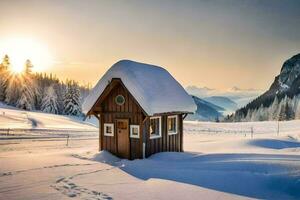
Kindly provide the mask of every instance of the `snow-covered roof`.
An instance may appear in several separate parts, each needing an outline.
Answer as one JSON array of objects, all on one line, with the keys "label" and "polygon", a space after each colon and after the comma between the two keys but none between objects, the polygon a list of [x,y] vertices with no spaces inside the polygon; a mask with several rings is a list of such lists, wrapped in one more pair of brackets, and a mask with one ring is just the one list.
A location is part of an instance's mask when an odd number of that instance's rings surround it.
[{"label": "snow-covered roof", "polygon": [[173,112],[193,112],[196,110],[196,106],[192,98],[185,90],[172,76],[169,72],[162,68],[157,66],[137,62],[128,60],[121,60],[113,65],[98,82],[84,102],[83,105],[83,112],[88,113],[111,80],[114,78],[120,78],[124,85],[134,97],[146,113],[150,116],[155,114]]}]

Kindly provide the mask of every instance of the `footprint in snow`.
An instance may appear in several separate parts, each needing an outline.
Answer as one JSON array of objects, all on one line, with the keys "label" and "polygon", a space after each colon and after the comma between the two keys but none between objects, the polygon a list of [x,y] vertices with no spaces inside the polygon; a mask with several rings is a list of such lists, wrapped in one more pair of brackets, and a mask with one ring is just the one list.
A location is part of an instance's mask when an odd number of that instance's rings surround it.
[{"label": "footprint in snow", "polygon": [[71,198],[75,197],[79,197],[85,199],[108,200],[112,200],[113,198],[101,192],[96,191],[94,190],[90,190],[86,188],[79,186],[72,182],[71,181],[72,179],[64,177],[61,177],[55,181],[56,184],[50,186],[52,187],[63,194]]}]

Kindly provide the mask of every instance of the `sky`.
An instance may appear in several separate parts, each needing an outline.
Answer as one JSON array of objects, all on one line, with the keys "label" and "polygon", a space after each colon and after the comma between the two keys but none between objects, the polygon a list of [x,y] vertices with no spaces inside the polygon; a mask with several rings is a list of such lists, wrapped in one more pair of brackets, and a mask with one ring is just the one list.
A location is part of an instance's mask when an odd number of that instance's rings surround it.
[{"label": "sky", "polygon": [[23,42],[23,47],[18,47],[19,42],[15,42],[14,48],[25,52],[34,54],[32,61],[39,71],[51,72],[63,79],[72,78],[82,83],[90,83],[94,86],[108,68],[121,59],[128,59],[158,65],[165,68],[185,87],[191,85],[220,89],[227,89],[235,86],[241,88],[267,89],[280,71],[283,61],[300,52],[300,0],[294,0],[203,0],[154,0],[150,1],[142,0],[111,0],[107,1],[95,0],[80,1],[76,0],[35,0],[0,0],[0,7],[0,57],[6,52],[5,45],[16,38],[32,42]]}]

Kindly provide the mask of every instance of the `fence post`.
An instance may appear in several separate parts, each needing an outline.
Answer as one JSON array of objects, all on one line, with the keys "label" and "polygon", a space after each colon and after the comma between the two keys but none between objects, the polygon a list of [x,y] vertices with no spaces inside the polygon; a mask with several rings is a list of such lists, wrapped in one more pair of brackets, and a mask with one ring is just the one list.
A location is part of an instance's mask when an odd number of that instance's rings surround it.
[{"label": "fence post", "polygon": [[69,134],[67,134],[67,142],[66,146],[68,146],[69,142]]},{"label": "fence post", "polygon": [[10,128],[8,128],[7,131],[7,136],[9,136]]},{"label": "fence post", "polygon": [[253,129],[253,125],[251,128],[251,138],[253,138],[253,133],[254,133]]}]

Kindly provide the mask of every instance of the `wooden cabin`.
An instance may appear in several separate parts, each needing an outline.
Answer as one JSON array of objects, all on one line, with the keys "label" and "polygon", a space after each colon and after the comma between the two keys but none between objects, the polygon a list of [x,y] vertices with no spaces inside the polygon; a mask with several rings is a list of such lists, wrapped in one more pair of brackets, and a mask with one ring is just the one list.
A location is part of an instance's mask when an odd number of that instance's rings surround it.
[{"label": "wooden cabin", "polygon": [[94,115],[99,121],[99,150],[105,150],[120,157],[130,159],[139,159],[148,157],[155,153],[167,151],[183,152],[183,120],[188,113],[193,113],[196,109],[193,99],[188,95],[184,89],[165,69],[155,66],[127,60],[122,60],[112,66],[99,81],[85,101],[83,105],[83,111],[88,115]]}]

